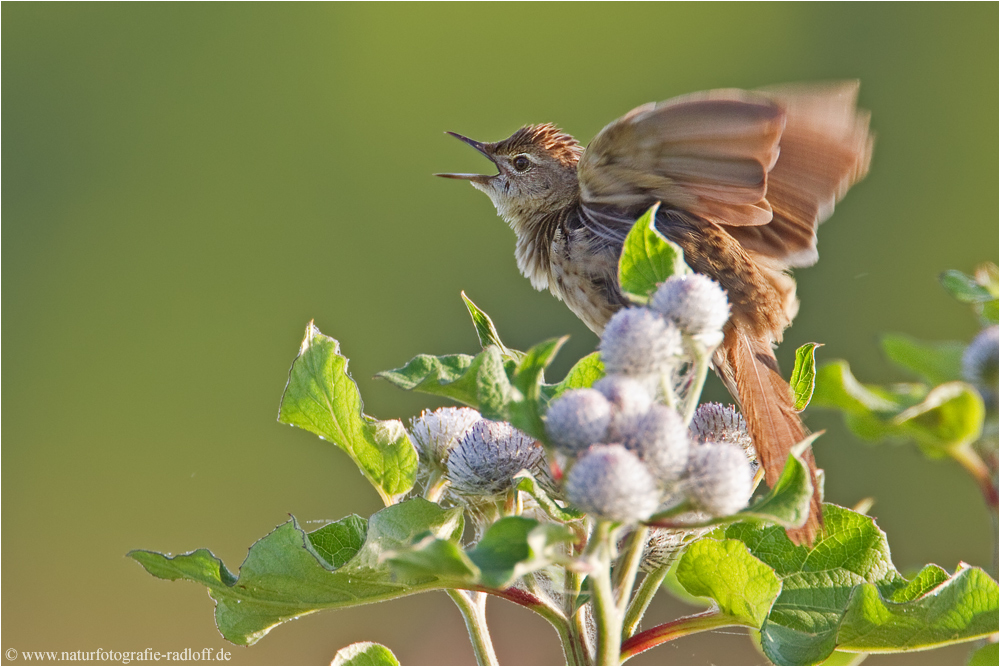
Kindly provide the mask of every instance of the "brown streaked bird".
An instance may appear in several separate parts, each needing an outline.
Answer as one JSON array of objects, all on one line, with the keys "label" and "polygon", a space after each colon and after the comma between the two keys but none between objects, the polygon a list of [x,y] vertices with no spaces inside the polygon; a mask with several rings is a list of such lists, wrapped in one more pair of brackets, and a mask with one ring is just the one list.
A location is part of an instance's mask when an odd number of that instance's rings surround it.
[{"label": "brown streaked bird", "polygon": [[[797,84],[752,91],[729,89],[698,93],[640,106],[602,129],[586,149],[552,124],[525,126],[503,141],[484,144],[450,132],[494,162],[498,174],[438,174],[467,181],[490,197],[501,217],[516,231],[516,264],[536,289],[548,289],[599,335],[614,312],[629,304],[618,286],[617,266],[624,239],[636,219],[655,202],[662,202],[656,220],[657,229],[682,248],[690,268],[714,278],[728,292],[732,313],[712,364],[744,414],[770,487],[776,482],[792,446],[803,439],[806,430],[794,408],[790,388],[779,372],[773,350],[798,310],[795,285],[787,270],[817,262],[816,230],[851,186],[867,174],[873,145],[868,113],[856,108],[858,83]],[[817,487],[807,525],[788,533],[797,543],[812,542],[821,526],[820,495]],[[807,456],[815,480],[816,467],[811,451]]]}]

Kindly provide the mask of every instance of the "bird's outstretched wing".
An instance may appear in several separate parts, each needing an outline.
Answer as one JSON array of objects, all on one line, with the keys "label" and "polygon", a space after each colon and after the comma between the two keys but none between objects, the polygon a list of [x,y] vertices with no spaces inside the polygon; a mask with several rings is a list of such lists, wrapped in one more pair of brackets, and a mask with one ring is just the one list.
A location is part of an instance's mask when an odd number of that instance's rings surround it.
[{"label": "bird's outstretched wing", "polygon": [[857,81],[822,84],[788,85],[751,92],[732,89],[703,92],[640,107],[605,127],[583,153],[578,168],[583,206],[595,212],[610,209],[639,209],[658,201],[722,226],[752,254],[764,256],[786,266],[806,266],[816,262],[815,227],[832,213],[834,203],[867,173],[872,147],[867,112],[856,110]]}]

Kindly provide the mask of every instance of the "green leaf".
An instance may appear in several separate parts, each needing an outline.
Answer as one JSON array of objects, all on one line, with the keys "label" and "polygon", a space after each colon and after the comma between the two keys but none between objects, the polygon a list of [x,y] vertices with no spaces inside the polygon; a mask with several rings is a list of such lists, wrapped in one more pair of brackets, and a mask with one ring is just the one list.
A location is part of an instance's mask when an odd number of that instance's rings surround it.
[{"label": "green leaf", "polygon": [[812,547],[794,545],[781,528],[753,523],[734,524],[726,530],[726,538],[744,541],[751,554],[773,569],[783,586],[761,629],[761,643],[767,657],[776,664],[813,664],[825,660],[836,649],[853,652],[882,652],[924,649],[979,638],[997,631],[998,585],[980,570],[963,565],[951,576],[936,566],[929,566],[910,582],[903,578],[892,565],[884,534],[869,517],[829,504],[824,506],[824,531]]},{"label": "green leaf", "polygon": [[985,415],[985,408],[981,395],[972,387],[962,382],[950,382],[936,387],[929,392],[923,401],[903,411],[894,418],[893,423],[901,427],[915,438],[924,449],[933,452],[945,453],[976,441],[981,434]]},{"label": "green leaf", "polygon": [[[444,588],[444,582],[430,575],[417,579],[400,579],[384,561],[386,552],[412,544],[418,534],[427,533],[444,540],[458,540],[463,530],[462,509],[445,509],[417,497],[383,509],[370,517],[362,546],[341,567],[336,567],[315,548],[312,539],[293,518],[253,545],[237,576],[230,573],[221,560],[205,549],[173,557],[154,552],[136,550],[128,554],[154,576],[168,580],[185,579],[205,585],[216,602],[216,622],[222,635],[233,643],[247,645],[255,643],[273,627],[283,622],[318,610],[344,608],[388,600],[423,591]],[[352,549],[348,543],[361,538],[359,522],[350,517],[340,522],[346,537],[342,558]],[[315,541],[326,544],[331,535],[327,533]]]},{"label": "green leaf", "polygon": [[994,298],[994,300],[986,302],[982,304],[982,310],[980,313],[980,317],[988,324],[998,324],[998,300]]},{"label": "green leaf", "polygon": [[367,530],[367,521],[360,516],[352,515],[341,520],[327,524],[321,528],[308,534],[309,541],[316,553],[320,556],[330,569],[337,569],[354,557],[363,545]]},{"label": "green leaf", "polygon": [[542,388],[544,380],[544,372],[569,336],[557,339],[551,339],[532,347],[518,364],[515,370],[512,384],[517,391],[515,399],[509,407],[508,412],[512,424],[523,431],[539,439],[546,439],[544,424],[541,417],[543,405],[542,398]]},{"label": "green leaf", "polygon": [[979,284],[974,278],[956,270],[948,270],[941,274],[940,281],[946,290],[959,301],[966,303],[981,303],[996,299],[996,295],[991,293],[987,287]]},{"label": "green leaf", "polygon": [[363,406],[357,386],[347,372],[348,359],[340,355],[338,341],[324,335],[310,321],[298,355],[291,367],[279,409],[279,422],[305,429],[337,445],[351,457],[364,475],[373,485],[388,506],[414,486],[418,455],[399,420],[379,421],[362,414]]},{"label": "green leaf", "polygon": [[500,590],[510,585],[517,578],[564,560],[560,545],[576,540],[574,532],[568,528],[554,523],[541,523],[533,519],[513,516],[503,518],[491,525],[474,549],[465,552],[453,541],[430,537],[419,540],[411,548],[398,550],[389,555],[389,562],[398,573],[410,577],[435,577],[455,588],[476,586]]},{"label": "green leaf", "polygon": [[[474,358],[466,355],[453,355],[442,357],[420,355],[401,368],[379,373],[376,377],[387,380],[400,388],[449,398],[477,409],[488,419],[509,420],[509,408],[512,403],[521,399],[520,393],[511,385],[508,375],[508,364],[504,362],[502,350],[494,345],[490,345]],[[514,367],[509,371],[514,374]]]},{"label": "green leaf", "polygon": [[351,666],[366,667],[389,666],[394,667],[400,664],[392,652],[385,646],[372,642],[357,642],[338,651],[331,663],[332,666]]},{"label": "green leaf", "polygon": [[920,401],[926,393],[926,388],[898,385],[892,389],[862,384],[853,376],[847,361],[837,360],[821,366],[816,374],[816,388],[812,402],[813,406],[839,409],[845,413],[845,421],[850,429],[861,438],[871,441],[877,441],[887,438],[904,438],[909,436],[900,427],[892,423],[892,419],[905,408]]},{"label": "green leaf", "polygon": [[803,411],[808,405],[812,398],[815,387],[815,349],[823,345],[818,343],[807,343],[796,350],[794,367],[791,375],[790,384],[794,394],[794,409],[799,412]]},{"label": "green leaf", "polygon": [[553,385],[543,385],[542,392],[545,399],[550,402],[569,389],[588,388],[605,376],[604,366],[599,352],[593,352],[580,359],[567,373],[563,380]]},{"label": "green leaf", "polygon": [[481,569],[481,583],[492,588],[504,588],[523,575],[549,566],[562,557],[561,545],[576,540],[575,533],[567,527],[552,523],[541,523],[536,520],[523,517],[514,516],[501,519],[492,525],[474,549],[468,553],[469,557]]},{"label": "green leaf", "polygon": [[400,388],[445,397],[476,408],[478,404],[475,387],[475,380],[482,358],[462,354],[442,356],[419,355],[402,367],[378,373],[375,377],[386,380]]},{"label": "green leaf", "polygon": [[927,342],[919,341],[904,335],[890,334],[882,337],[881,344],[886,356],[896,364],[915,373],[932,385],[961,379],[961,362],[963,353],[966,346],[962,343],[953,341],[935,342]]},{"label": "green leaf", "polygon": [[986,644],[973,652],[969,658],[968,665],[973,666],[996,666],[1000,657],[1000,652],[998,652],[998,643],[994,641]]},{"label": "green leaf", "polygon": [[781,589],[781,583],[773,570],[751,554],[744,543],[736,539],[719,540],[704,538],[693,543],[686,549],[677,566],[676,575],[678,581],[690,595],[710,598],[716,602],[721,612],[732,617],[741,624],[757,629],[761,627]]},{"label": "green leaf", "polygon": [[623,292],[636,302],[645,303],[658,284],[675,275],[682,275],[691,272],[685,263],[682,249],[664,237],[655,227],[655,220],[659,204],[657,203],[644,213],[632,227],[625,240],[619,263],[619,282]]},{"label": "green leaf", "polygon": [[510,404],[522,398],[519,392],[511,385],[500,348],[494,345],[489,345],[476,359],[482,358],[476,377],[476,393],[479,410],[484,418],[499,421],[506,421],[510,419],[509,410]]},{"label": "green leaf", "polygon": [[532,496],[543,510],[551,517],[558,522],[565,523],[580,520],[586,515],[572,507],[564,508],[554,501],[542,488],[530,472],[523,471],[514,478],[519,480],[516,488]]},{"label": "green leaf", "polygon": [[472,319],[482,346],[484,350],[492,344],[499,348],[504,359],[510,359],[519,362],[525,353],[505,347],[490,317],[468,298],[463,290],[461,295]]}]

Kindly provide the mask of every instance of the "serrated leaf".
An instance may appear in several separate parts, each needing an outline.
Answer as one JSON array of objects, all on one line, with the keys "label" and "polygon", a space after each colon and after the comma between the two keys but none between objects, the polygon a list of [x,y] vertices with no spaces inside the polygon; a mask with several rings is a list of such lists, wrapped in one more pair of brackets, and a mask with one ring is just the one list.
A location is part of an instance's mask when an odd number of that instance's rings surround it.
[{"label": "serrated leaf", "polygon": [[923,342],[904,335],[896,334],[882,336],[881,345],[887,357],[896,364],[915,373],[932,385],[961,379],[961,362],[963,353],[966,346],[962,343],[954,341],[932,342]]},{"label": "serrated leaf", "polygon": [[722,613],[732,617],[738,623],[757,629],[761,627],[781,589],[781,583],[772,569],[751,554],[744,543],[736,539],[720,540],[704,538],[690,545],[681,557],[676,570],[677,580],[689,594],[714,600]]},{"label": "serrated leaf", "polygon": [[462,354],[440,356],[419,355],[402,367],[378,373],[375,377],[386,380],[404,390],[420,392],[445,397],[476,408],[478,404],[475,387],[475,378],[479,368],[480,358]]},{"label": "serrated leaf", "polygon": [[[249,645],[259,640],[274,626],[302,615],[325,609],[344,608],[392,599],[415,593],[444,587],[444,583],[432,576],[410,581],[400,579],[383,559],[386,552],[412,544],[418,534],[427,533],[444,540],[456,540],[463,533],[462,509],[445,509],[417,497],[383,509],[370,518],[362,547],[342,566],[332,569],[294,518],[254,544],[236,576],[230,573],[223,563],[206,549],[172,557],[155,552],[136,550],[128,554],[154,576],[168,580],[185,579],[205,585],[216,602],[217,627],[226,639],[236,644]],[[344,526],[359,528],[349,517]]]},{"label": "serrated leaf", "polygon": [[386,647],[380,644],[372,642],[357,642],[339,650],[331,663],[331,667],[344,666],[372,667],[383,666],[395,667],[400,664],[393,653]]},{"label": "serrated leaf", "polygon": [[503,518],[492,524],[474,548],[464,552],[455,542],[427,537],[418,541],[408,549],[401,549],[392,553],[389,560],[396,571],[410,577],[435,577],[448,582],[450,587],[459,588],[472,586],[500,589],[507,587],[516,579],[529,573],[549,566],[560,559],[560,545],[577,539],[572,530],[557,524],[539,522],[533,519],[515,516]]},{"label": "serrated leaf", "polygon": [[808,343],[796,349],[795,362],[790,381],[790,385],[793,391],[794,399],[794,409],[798,412],[803,411],[811,401],[815,387],[815,350],[823,344],[817,343]]},{"label": "serrated leaf", "polygon": [[995,299],[996,295],[991,293],[988,288],[978,283],[974,278],[956,270],[948,270],[941,274],[940,281],[946,290],[959,301],[966,303],[981,303]]},{"label": "serrated leaf", "polygon": [[985,416],[985,408],[981,395],[972,387],[962,382],[950,382],[936,387],[929,392],[923,401],[903,411],[894,418],[893,423],[912,435],[923,448],[942,453],[970,444],[980,437]]},{"label": "serrated leaf", "polygon": [[363,414],[363,406],[357,386],[347,372],[348,360],[339,353],[339,341],[322,334],[311,321],[308,326],[298,354],[291,367],[279,409],[278,421],[307,430],[336,445],[349,455],[364,475],[374,486],[387,506],[391,504],[413,487],[417,466],[417,453],[399,420],[379,421]]},{"label": "serrated leaf", "polygon": [[525,353],[505,347],[490,317],[482,310],[462,291],[461,296],[471,316],[483,349],[493,345],[499,348],[504,359],[510,359],[519,362]]},{"label": "serrated leaf", "polygon": [[632,227],[625,240],[619,262],[618,276],[622,291],[637,303],[645,303],[658,284],[675,275],[683,275],[691,272],[685,263],[682,249],[662,235],[655,227],[656,214],[659,207],[659,202],[644,213]]},{"label": "serrated leaf", "polygon": [[542,387],[544,380],[544,372],[569,336],[556,339],[551,339],[532,347],[524,356],[515,369],[512,384],[518,393],[508,409],[511,424],[538,439],[545,439],[545,431],[541,416],[543,407],[542,396]]},{"label": "serrated leaf", "polygon": [[566,391],[571,389],[588,388],[605,376],[604,366],[599,352],[594,352],[582,358],[572,366],[562,381],[553,385],[543,385],[542,392],[544,399],[549,402],[557,398]]},{"label": "serrated leaf", "polygon": [[761,643],[767,657],[777,664],[814,664],[827,658],[836,649],[854,652],[899,651],[926,648],[975,639],[997,631],[998,591],[996,583],[980,570],[963,566],[953,575],[942,578],[943,571],[935,567],[926,568],[912,581],[907,581],[893,568],[884,534],[869,517],[830,504],[824,505],[824,530],[812,547],[794,545],[781,528],[747,523],[734,524],[726,530],[726,538],[742,540],[754,556],[773,569],[783,586],[761,629]]}]

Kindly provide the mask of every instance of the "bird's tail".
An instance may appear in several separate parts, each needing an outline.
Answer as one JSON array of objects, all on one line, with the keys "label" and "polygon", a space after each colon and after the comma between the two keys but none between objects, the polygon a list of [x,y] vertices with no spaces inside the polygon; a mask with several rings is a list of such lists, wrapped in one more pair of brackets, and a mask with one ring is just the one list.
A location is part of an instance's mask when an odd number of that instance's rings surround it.
[{"label": "bird's tail", "polygon": [[[765,474],[765,481],[770,488],[778,479],[793,446],[803,440],[806,434],[805,428],[795,409],[790,386],[781,376],[769,339],[747,332],[744,327],[729,325],[724,340],[715,357],[715,366],[731,394],[737,397]],[[822,498],[816,475],[817,470],[812,452],[809,450],[803,455],[809,466],[814,490],[807,522],[800,528],[787,530],[789,537],[797,544],[811,544],[822,527]]]}]

